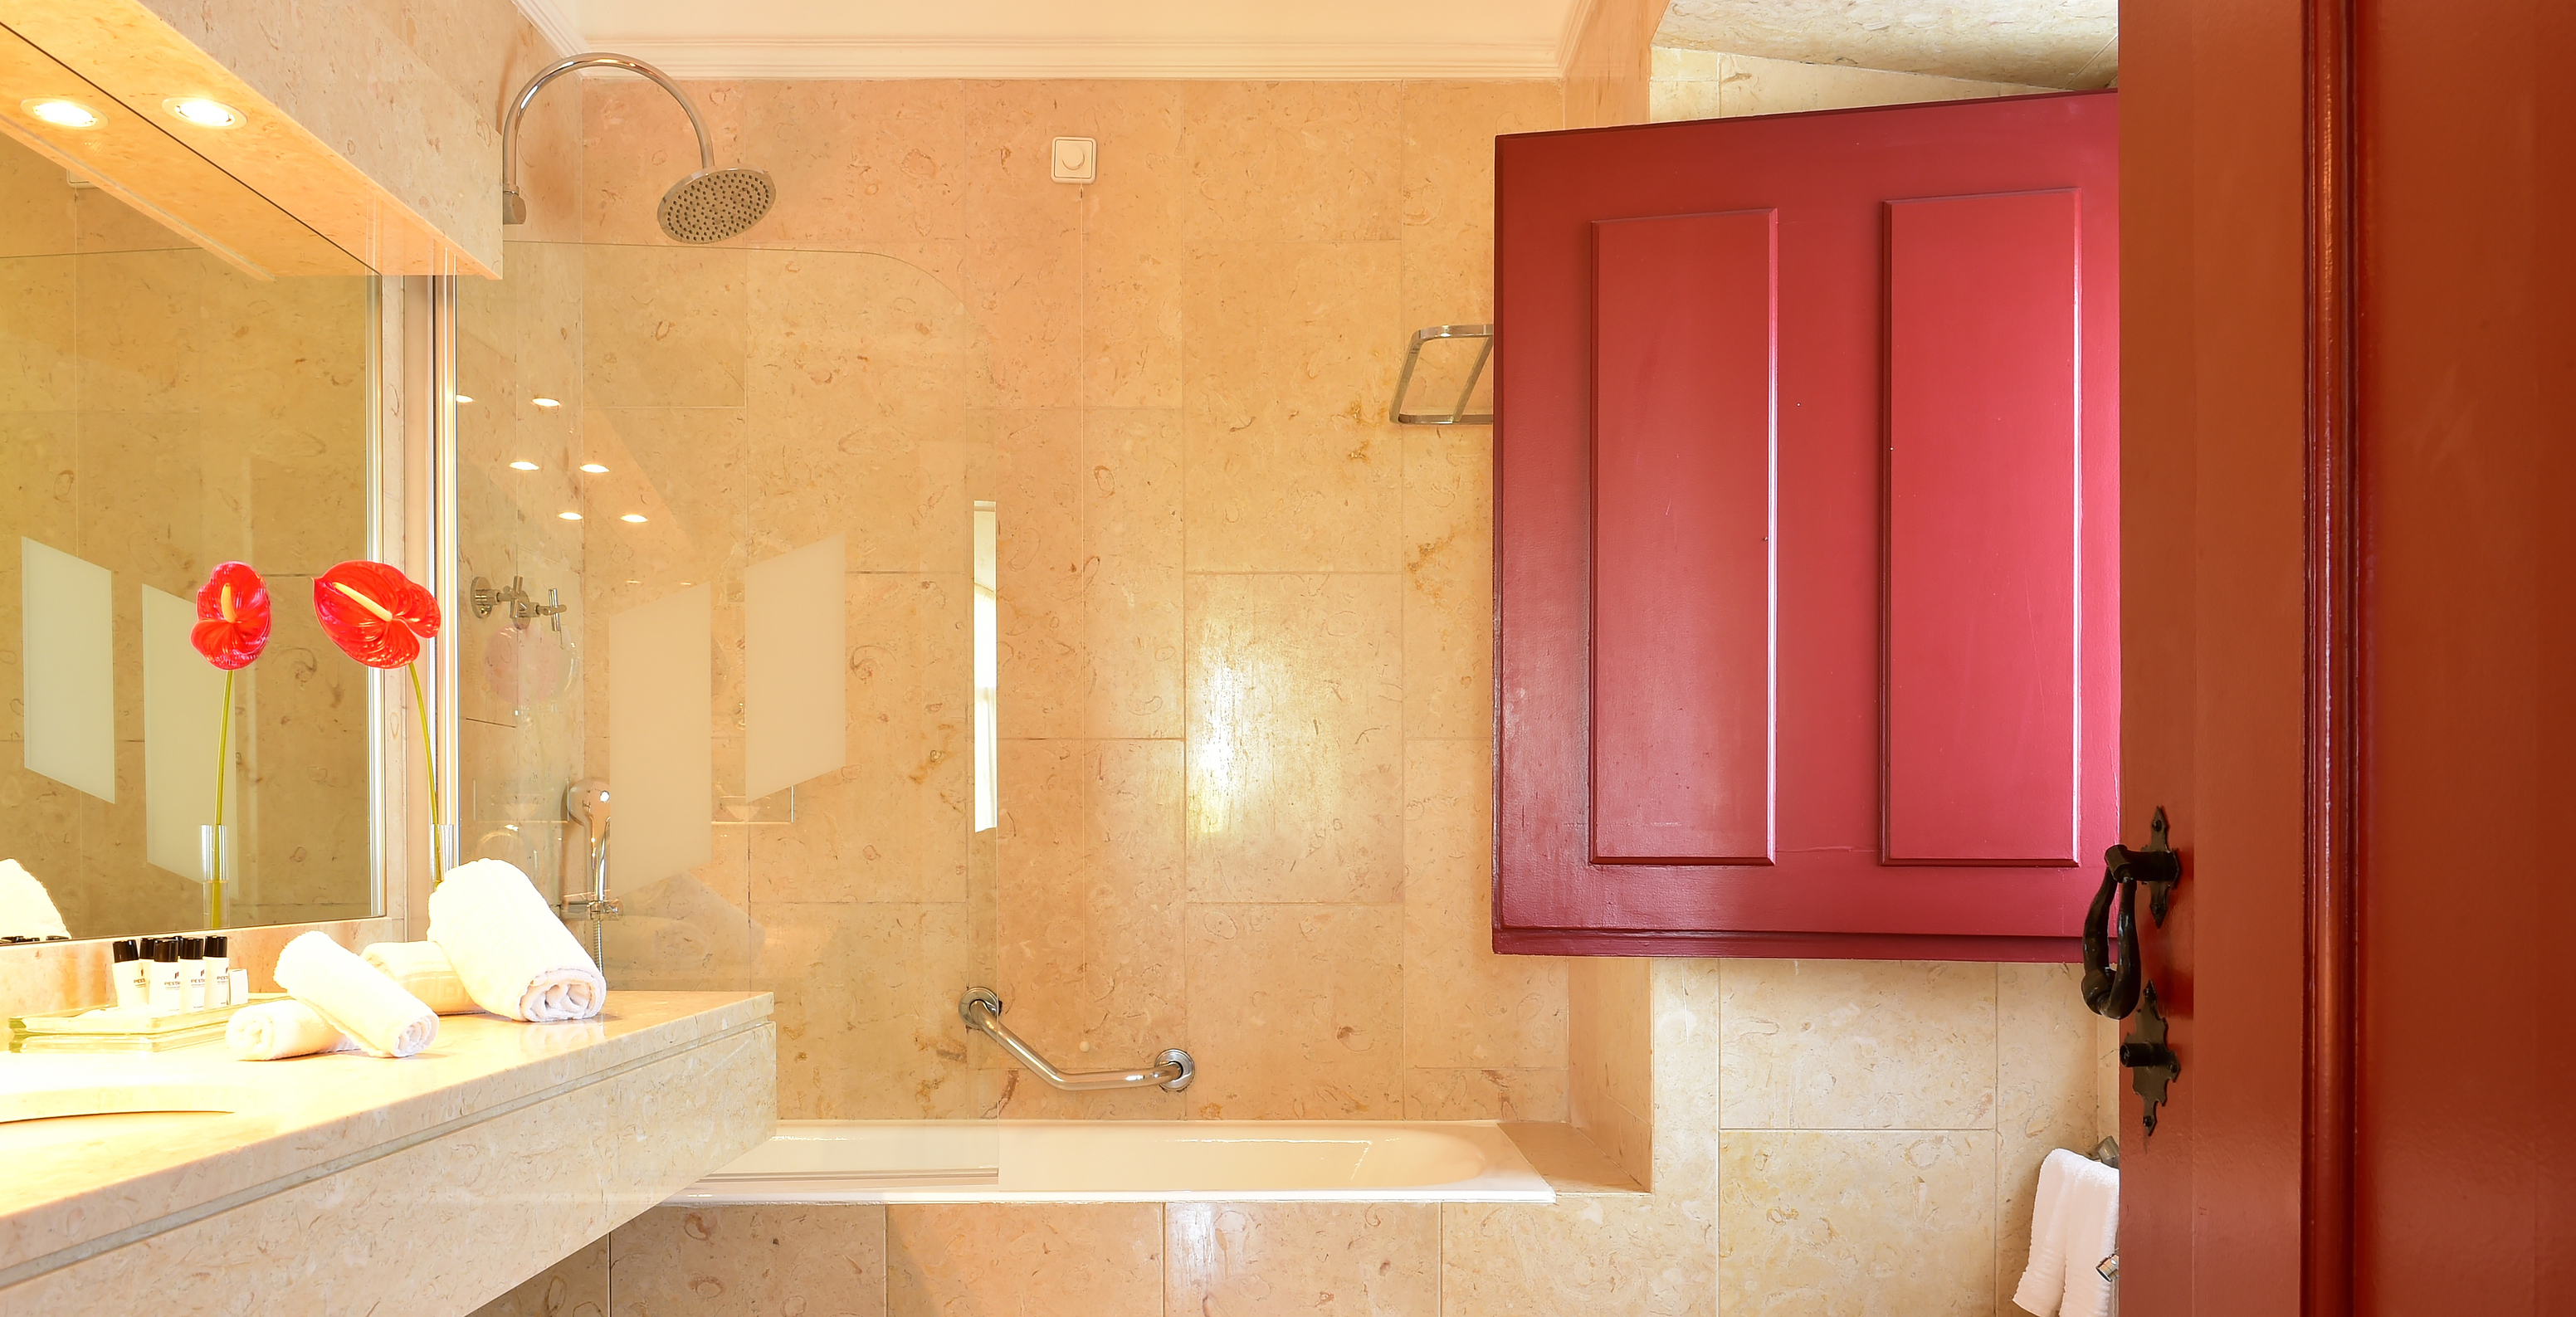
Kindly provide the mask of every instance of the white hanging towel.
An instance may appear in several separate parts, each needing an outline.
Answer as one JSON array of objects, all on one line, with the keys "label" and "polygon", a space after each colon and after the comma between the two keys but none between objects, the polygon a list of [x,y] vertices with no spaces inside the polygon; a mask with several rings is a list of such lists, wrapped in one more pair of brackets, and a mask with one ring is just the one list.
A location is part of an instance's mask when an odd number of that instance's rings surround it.
[{"label": "white hanging towel", "polygon": [[2069,1151],[2053,1150],[2043,1163],[2035,1205],[2030,1260],[2012,1298],[2015,1304],[2038,1317],[2109,1317],[2113,1310],[2113,1284],[2099,1273],[2099,1263],[2117,1251],[2118,1171]]},{"label": "white hanging towel", "polygon": [[373,1056],[408,1057],[430,1046],[438,1033],[438,1017],[428,1007],[374,967],[319,932],[308,932],[288,943],[279,956],[274,975],[281,986]]},{"label": "white hanging towel", "polygon": [[41,883],[15,859],[0,860],[0,936],[29,940],[68,940],[69,934],[56,906]]},{"label": "white hanging towel", "polygon": [[483,1010],[523,1021],[544,1023],[589,1019],[602,1010],[607,989],[603,975],[523,872],[506,862],[486,859],[455,867],[431,893],[429,938],[446,953],[465,989]]}]

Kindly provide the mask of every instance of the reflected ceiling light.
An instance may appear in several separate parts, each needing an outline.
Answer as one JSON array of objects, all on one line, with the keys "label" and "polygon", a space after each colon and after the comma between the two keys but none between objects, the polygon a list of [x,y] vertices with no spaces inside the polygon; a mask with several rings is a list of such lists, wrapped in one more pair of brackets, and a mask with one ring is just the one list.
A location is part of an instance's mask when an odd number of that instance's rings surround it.
[{"label": "reflected ceiling light", "polygon": [[532,399],[534,405],[543,408],[555,408],[562,405],[559,401],[548,397],[536,397]]},{"label": "reflected ceiling light", "polygon": [[540,469],[537,463],[525,459],[513,461],[508,465],[514,470],[527,471],[532,471]]},{"label": "reflected ceiling light", "polygon": [[582,513],[574,511],[564,511],[557,514],[560,519],[571,521],[578,521],[583,519]]},{"label": "reflected ceiling light", "polygon": [[100,123],[100,116],[88,107],[78,102],[59,98],[41,98],[21,102],[22,109],[34,117],[46,123],[69,128],[90,128]]},{"label": "reflected ceiling light", "polygon": [[473,397],[459,393],[452,395],[454,402],[462,404],[469,404],[475,401]]},{"label": "reflected ceiling light", "polygon": [[647,519],[643,514],[629,513],[621,516],[622,521],[630,523],[644,523]]},{"label": "reflected ceiling light", "polygon": [[173,97],[163,102],[165,108],[175,116],[196,126],[221,129],[236,126],[243,121],[243,116],[233,108],[221,102],[201,97]]},{"label": "reflected ceiling light", "polygon": [[603,465],[595,463],[583,463],[579,469],[585,473],[599,474],[606,473],[609,469]]}]

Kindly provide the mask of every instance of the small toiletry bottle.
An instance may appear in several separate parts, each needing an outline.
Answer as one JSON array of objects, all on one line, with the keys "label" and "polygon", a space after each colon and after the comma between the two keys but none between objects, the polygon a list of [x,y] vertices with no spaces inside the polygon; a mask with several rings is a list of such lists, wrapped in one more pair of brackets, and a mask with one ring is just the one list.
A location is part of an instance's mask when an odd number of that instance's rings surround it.
[{"label": "small toiletry bottle", "polygon": [[145,995],[142,985],[140,951],[136,939],[119,939],[113,943],[112,952],[113,959],[112,970],[116,1006],[121,1009],[135,1009],[144,1005]]},{"label": "small toiletry bottle", "polygon": [[184,994],[179,956],[180,946],[176,938],[161,938],[155,945],[150,974],[151,985],[149,1007],[153,1012],[164,1013],[176,1012],[184,1008]]},{"label": "small toiletry bottle", "polygon": [[237,1004],[231,997],[231,983],[228,954],[228,938],[224,935],[208,935],[205,940],[203,957],[205,974],[205,1006],[219,1007]]},{"label": "small toiletry bottle", "polygon": [[235,967],[228,970],[229,1003],[236,1006],[247,1005],[250,1001],[250,982],[248,969],[244,967]]},{"label": "small toiletry bottle", "polygon": [[206,966],[204,962],[204,938],[192,936],[180,939],[180,955],[183,1009],[192,1011],[204,1009],[207,1004]]}]

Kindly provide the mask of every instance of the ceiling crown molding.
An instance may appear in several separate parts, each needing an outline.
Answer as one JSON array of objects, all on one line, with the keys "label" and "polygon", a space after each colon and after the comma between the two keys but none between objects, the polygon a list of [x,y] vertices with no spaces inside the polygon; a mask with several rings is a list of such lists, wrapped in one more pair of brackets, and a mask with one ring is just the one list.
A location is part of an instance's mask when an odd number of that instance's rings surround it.
[{"label": "ceiling crown molding", "polygon": [[1558,77],[1570,76],[1583,31],[1590,21],[1600,0],[1574,0],[1568,5],[1564,23],[1555,52],[1555,69]]},{"label": "ceiling crown molding", "polygon": [[592,48],[584,41],[578,26],[567,11],[565,0],[513,0],[515,7],[530,24],[535,27],[559,57],[588,51]]},{"label": "ceiling crown molding", "polygon": [[[1313,43],[1245,41],[797,38],[698,39],[679,41],[605,34],[592,44],[647,61],[676,77],[700,79],[791,79],[1020,78],[1367,80],[1406,78],[1548,79],[1560,76],[1560,51],[1547,43]],[[557,0],[517,0],[523,9],[553,5]]]}]

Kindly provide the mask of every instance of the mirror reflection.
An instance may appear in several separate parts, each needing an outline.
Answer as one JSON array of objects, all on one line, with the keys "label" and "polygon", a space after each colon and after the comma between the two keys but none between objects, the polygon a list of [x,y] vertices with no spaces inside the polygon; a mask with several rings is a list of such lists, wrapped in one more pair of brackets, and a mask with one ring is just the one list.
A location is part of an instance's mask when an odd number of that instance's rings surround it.
[{"label": "mirror reflection", "polygon": [[[367,916],[372,905],[367,677],[323,636],[311,603],[313,578],[339,561],[369,556],[370,279],[362,276],[260,280],[222,261],[20,144],[0,138],[0,687],[8,701],[0,733],[0,879],[0,939],[95,937]],[[245,659],[255,592],[247,577],[216,585],[214,608],[231,631],[198,642],[199,596],[225,562],[248,564],[269,598],[266,641]]]}]

